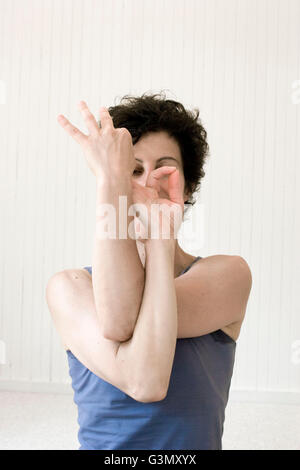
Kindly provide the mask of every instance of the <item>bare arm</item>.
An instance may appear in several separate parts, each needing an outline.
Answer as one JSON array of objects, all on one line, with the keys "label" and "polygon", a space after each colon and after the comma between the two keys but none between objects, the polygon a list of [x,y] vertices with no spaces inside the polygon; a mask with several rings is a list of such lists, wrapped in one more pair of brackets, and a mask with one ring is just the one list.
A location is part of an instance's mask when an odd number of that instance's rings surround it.
[{"label": "bare arm", "polygon": [[164,397],[167,392],[175,351],[177,335],[177,303],[174,279],[174,262],[175,244],[174,240],[149,240],[146,244],[147,259],[146,264],[146,280],[142,303],[137,322],[132,337],[126,342],[121,343],[116,356],[117,360],[128,372],[130,382],[136,385],[137,389],[144,390],[146,394],[155,389],[157,395]]},{"label": "bare arm", "polygon": [[[132,335],[142,300],[145,272],[139,256],[135,240],[128,236],[128,225],[134,217],[128,215],[128,209],[132,203],[132,191],[130,178],[125,175],[119,178],[112,175],[103,182],[97,181],[96,222],[96,226],[93,251],[92,266],[93,273],[92,280],[96,309],[101,327],[105,338],[117,341],[125,341]],[[102,221],[116,222],[116,238],[101,239],[99,235],[102,225]],[[112,219],[106,218],[102,220],[99,210],[105,204],[110,204],[114,211]],[[123,227],[124,233],[119,233],[119,217],[124,217]],[[119,211],[119,196],[123,197],[122,203],[127,205],[127,210],[124,208]]]},{"label": "bare arm", "polygon": [[71,350],[74,355],[90,370],[97,375],[123,391],[137,401],[150,402],[162,400],[166,396],[175,351],[177,331],[177,321],[176,298],[173,275],[174,253],[174,245],[168,240],[155,240],[147,247],[146,281],[142,304],[132,339],[122,343],[104,338],[100,327],[93,296],[93,287],[88,273],[84,270],[66,270],[55,274],[48,281],[46,292],[46,299],[56,328],[65,347]]},{"label": "bare arm", "polygon": [[[119,211],[119,196],[125,196],[129,208],[132,203],[131,175],[135,166],[131,133],[125,128],[115,128],[108,110],[104,108],[100,109],[101,131],[95,118],[84,101],[80,101],[79,107],[89,132],[87,136],[72,124],[65,116],[59,114],[58,119],[60,124],[74,140],[79,143],[85,155],[88,165],[96,178],[97,190],[96,213],[96,227],[92,260],[94,296],[99,325],[106,338],[121,341],[128,339],[132,333],[140,307],[144,285],[144,270],[137,250],[136,241],[126,236],[128,223],[127,209]],[[114,212],[108,221],[113,223],[117,221],[116,238],[99,239],[98,229],[101,224],[101,212],[104,204],[109,204]],[[126,218],[124,225],[124,239],[119,238],[118,222],[120,216]]]},{"label": "bare arm", "polygon": [[184,338],[195,337],[211,333],[219,329],[226,331],[233,330],[239,331],[245,315],[252,284],[252,277],[250,269],[247,263],[241,256],[223,255],[212,255],[197,261],[189,271],[174,280],[177,299],[178,325],[177,338]]}]

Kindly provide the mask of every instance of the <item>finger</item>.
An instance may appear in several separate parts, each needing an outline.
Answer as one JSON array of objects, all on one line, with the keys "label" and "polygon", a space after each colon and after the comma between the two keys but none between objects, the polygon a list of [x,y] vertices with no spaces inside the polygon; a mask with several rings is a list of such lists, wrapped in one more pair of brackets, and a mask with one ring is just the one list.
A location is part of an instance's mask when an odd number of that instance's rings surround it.
[{"label": "finger", "polygon": [[78,103],[78,107],[82,115],[86,125],[91,136],[92,135],[99,135],[99,126],[94,116],[89,109],[87,105],[83,100]]},{"label": "finger", "polygon": [[180,204],[182,207],[184,204],[183,197],[181,193],[180,183],[180,179],[179,170],[177,169],[169,176],[168,181],[168,193],[171,201]]},{"label": "finger", "polygon": [[100,117],[101,130],[102,129],[107,129],[109,128],[114,129],[113,121],[107,108],[105,107],[100,107],[99,113]]},{"label": "finger", "polygon": [[156,189],[157,189],[158,193],[160,189],[160,184],[159,180],[164,176],[169,175],[174,172],[175,169],[176,171],[176,167],[166,166],[164,166],[150,172],[150,173],[147,179],[146,186],[152,187]]},{"label": "finger", "polygon": [[87,137],[85,134],[84,134],[78,129],[73,125],[70,122],[66,117],[62,115],[58,115],[57,119],[59,123],[67,132],[72,137],[80,144],[82,144],[86,141]]}]

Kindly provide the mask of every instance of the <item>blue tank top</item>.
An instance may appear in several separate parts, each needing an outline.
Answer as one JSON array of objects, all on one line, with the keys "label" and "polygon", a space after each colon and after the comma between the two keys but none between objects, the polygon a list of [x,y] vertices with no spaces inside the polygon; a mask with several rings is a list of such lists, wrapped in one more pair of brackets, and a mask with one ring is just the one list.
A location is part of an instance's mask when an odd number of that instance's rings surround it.
[{"label": "blue tank top", "polygon": [[[79,450],[222,450],[222,441],[223,427],[234,363],[236,342],[220,329],[214,332],[197,337],[177,339],[174,358],[167,395],[162,401],[147,403],[139,402],[90,371],[67,349],[70,376],[74,393],[74,401],[78,408],[78,422],[79,426],[78,437],[80,444]],[[187,271],[200,257],[198,256],[180,275]],[[84,267],[91,273],[91,267]]]}]

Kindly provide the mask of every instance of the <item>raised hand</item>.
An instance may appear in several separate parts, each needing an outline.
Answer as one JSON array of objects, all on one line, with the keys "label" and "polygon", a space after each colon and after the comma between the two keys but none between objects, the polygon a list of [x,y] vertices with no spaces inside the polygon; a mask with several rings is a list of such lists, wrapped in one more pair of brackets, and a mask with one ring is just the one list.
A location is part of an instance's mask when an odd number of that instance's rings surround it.
[{"label": "raised hand", "polygon": [[85,155],[89,167],[100,183],[115,177],[126,177],[131,178],[135,165],[132,140],[130,132],[125,128],[115,128],[111,117],[107,108],[101,107],[99,113],[100,117],[101,129],[95,118],[84,101],[80,101],[78,106],[90,134],[86,135],[77,128],[62,114],[57,117],[59,123],[65,130],[81,147]]}]

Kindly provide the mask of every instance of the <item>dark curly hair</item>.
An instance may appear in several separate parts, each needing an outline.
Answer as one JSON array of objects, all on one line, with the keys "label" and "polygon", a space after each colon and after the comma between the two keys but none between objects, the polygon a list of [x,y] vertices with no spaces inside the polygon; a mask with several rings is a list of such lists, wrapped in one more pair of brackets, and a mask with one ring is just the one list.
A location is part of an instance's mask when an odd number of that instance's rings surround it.
[{"label": "dark curly hair", "polygon": [[200,189],[200,182],[205,174],[203,167],[206,159],[209,153],[209,147],[206,140],[207,134],[199,118],[199,110],[196,108],[194,113],[185,109],[181,103],[166,98],[164,92],[153,94],[144,94],[140,96],[124,95],[119,104],[115,106],[108,107],[109,112],[113,120],[115,128],[125,127],[130,132],[134,146],[142,136],[148,133],[153,132],[166,131],[171,137],[175,138],[180,148],[183,165],[184,176],[185,180],[185,189],[191,196],[185,204],[192,205],[196,202],[192,195]]}]

